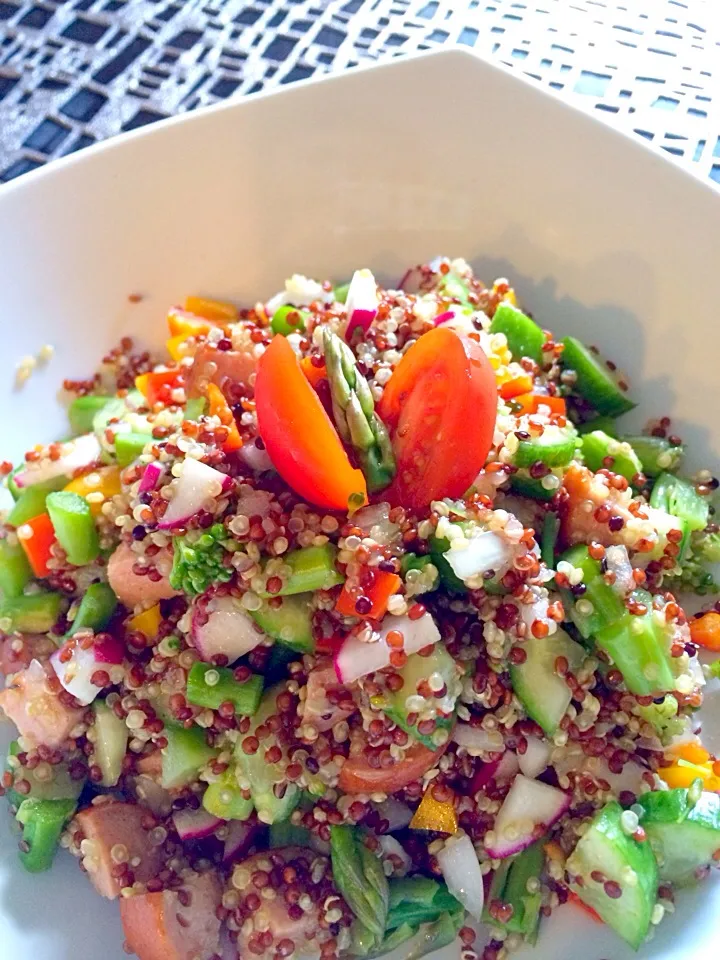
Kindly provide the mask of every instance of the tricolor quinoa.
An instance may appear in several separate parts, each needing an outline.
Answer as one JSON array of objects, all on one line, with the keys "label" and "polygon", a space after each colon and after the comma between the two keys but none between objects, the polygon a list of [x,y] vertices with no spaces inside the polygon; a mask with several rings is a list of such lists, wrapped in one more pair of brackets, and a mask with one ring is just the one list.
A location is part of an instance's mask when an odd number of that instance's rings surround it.
[{"label": "tricolor quinoa", "polygon": [[463,960],[502,960],[525,940],[533,944],[552,910],[586,908],[637,949],[673,905],[673,887],[700,879],[720,856],[720,766],[696,735],[705,675],[696,648],[720,649],[720,607],[687,616],[676,597],[715,591],[710,565],[720,558],[712,498],[719,483],[708,472],[682,478],[683,446],[664,417],[629,437],[617,419],[635,406],[615,368],[571,336],[557,340],[520,309],[507,280],[486,289],[464,261],[440,259],[409,271],[396,289],[382,289],[368,270],[358,270],[345,288],[293,276],[273,299],[247,310],[194,296],[168,314],[167,357],[159,364],[125,339],[90,380],[66,381],[72,439],[30,449],[19,466],[0,466],[15,502],[0,524],[0,707],[17,728],[0,787],[21,830],[20,858],[31,872],[49,869],[58,846],[72,852],[102,897],[119,900],[128,950],[143,960],[377,956],[402,945],[402,956],[413,959],[456,940]]}]

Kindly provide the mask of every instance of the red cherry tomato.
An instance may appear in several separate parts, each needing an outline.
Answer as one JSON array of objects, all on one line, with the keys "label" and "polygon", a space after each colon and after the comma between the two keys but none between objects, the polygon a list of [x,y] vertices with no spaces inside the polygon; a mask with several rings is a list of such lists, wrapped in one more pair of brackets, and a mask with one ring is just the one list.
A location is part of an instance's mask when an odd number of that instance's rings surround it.
[{"label": "red cherry tomato", "polygon": [[497,390],[494,372],[486,355],[474,340],[441,326],[426,333],[407,350],[387,384],[378,406],[378,413],[389,429],[397,462],[397,474],[390,488],[383,492],[382,498],[416,511],[425,509],[432,500],[444,497],[461,497],[468,489],[484,464],[492,442],[497,410]]},{"label": "red cherry tomato", "polygon": [[419,743],[415,743],[406,750],[403,759],[389,767],[374,767],[370,765],[364,754],[367,744],[363,736],[352,743],[349,757],[341,769],[338,786],[341,791],[348,794],[361,793],[371,794],[377,792],[391,794],[403,788],[420,777],[437,763],[447,748],[449,741],[434,751]]}]

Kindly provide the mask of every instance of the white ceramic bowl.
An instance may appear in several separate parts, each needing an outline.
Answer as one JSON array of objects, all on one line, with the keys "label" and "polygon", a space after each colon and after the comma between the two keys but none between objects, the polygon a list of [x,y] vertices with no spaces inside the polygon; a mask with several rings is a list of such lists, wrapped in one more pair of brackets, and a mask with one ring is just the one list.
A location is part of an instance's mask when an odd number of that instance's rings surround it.
[{"label": "white ceramic bowl", "polygon": [[[638,422],[653,414],[673,414],[676,429],[692,444],[694,466],[719,464],[718,410],[720,197],[656,153],[565,105],[523,80],[464,52],[450,51],[301,85],[171,120],[52,165],[0,189],[1,456],[18,456],[30,443],[63,435],[66,421],[55,397],[62,378],[90,373],[103,351],[127,333],[158,344],[163,340],[165,308],[191,291],[249,302],[273,292],[291,272],[344,280],[355,267],[368,265],[387,281],[400,277],[406,265],[443,253],[470,258],[486,279],[506,274],[543,325],[597,343],[628,370],[639,405]],[[0,821],[0,956],[5,960],[122,960],[122,936],[115,905],[98,899],[70,856],[59,856],[53,872],[31,879],[18,867],[8,826]],[[675,960],[716,956],[720,885],[710,883],[680,898],[679,908],[639,956]],[[538,949],[521,955],[543,960],[622,960],[632,955],[613,934],[565,906],[544,926]],[[15,363],[50,342],[57,348],[53,361],[37,371],[21,391],[13,387]],[[130,304],[131,293],[143,293],[142,303]],[[707,716],[720,713],[711,696]]]}]

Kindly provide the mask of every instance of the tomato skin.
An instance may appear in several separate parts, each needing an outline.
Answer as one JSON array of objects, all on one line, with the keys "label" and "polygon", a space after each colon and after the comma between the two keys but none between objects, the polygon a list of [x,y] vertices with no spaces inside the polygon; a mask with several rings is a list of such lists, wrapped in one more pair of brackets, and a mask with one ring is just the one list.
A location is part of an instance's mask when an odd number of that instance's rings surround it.
[{"label": "tomato skin", "polygon": [[407,350],[387,384],[377,409],[378,414],[388,427],[397,461],[397,474],[389,489],[382,494],[383,499],[418,512],[426,508],[433,499],[461,497],[468,489],[484,464],[492,443],[497,412],[497,389],[494,371],[486,355],[475,341],[441,325],[426,333]]},{"label": "tomato skin", "polygon": [[450,739],[435,751],[429,749],[419,742],[412,744],[406,751],[403,759],[388,768],[372,768],[363,755],[366,742],[362,737],[351,745],[350,755],[341,769],[338,786],[341,791],[348,794],[377,792],[392,794],[418,779],[438,762],[450,743]]},{"label": "tomato skin", "polygon": [[292,348],[284,336],[276,335],[259,360],[255,388],[255,399],[259,431],[271,460],[282,477],[301,497],[320,507],[346,511],[351,497],[357,497],[357,507],[368,501],[364,474],[352,467],[338,435],[318,396],[309,383]]}]

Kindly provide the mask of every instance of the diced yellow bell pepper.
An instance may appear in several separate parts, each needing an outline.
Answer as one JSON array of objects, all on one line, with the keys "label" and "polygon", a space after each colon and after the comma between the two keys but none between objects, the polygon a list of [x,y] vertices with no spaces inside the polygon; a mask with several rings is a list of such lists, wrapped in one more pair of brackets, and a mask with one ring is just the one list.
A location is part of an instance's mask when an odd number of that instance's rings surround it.
[{"label": "diced yellow bell pepper", "polygon": [[148,391],[149,377],[149,373],[141,374],[135,377],[135,387],[143,396],[147,398]]},{"label": "diced yellow bell pepper", "polygon": [[219,323],[231,323],[238,321],[239,313],[237,307],[230,303],[213,300],[195,296],[188,296],[185,301],[184,309],[189,312],[204,319]]},{"label": "diced yellow bell pepper", "polygon": [[178,362],[188,355],[187,338],[189,337],[185,334],[180,334],[169,338],[166,342],[166,346],[169,354],[174,361]]},{"label": "diced yellow bell pepper", "polygon": [[658,769],[658,775],[667,783],[670,788],[689,788],[696,779],[700,779],[703,784],[703,789],[714,792],[720,791],[720,777],[714,774],[712,763],[695,764],[680,758],[670,766]]},{"label": "diced yellow bell pepper", "polygon": [[112,497],[121,493],[120,475],[121,471],[120,467],[113,465],[96,469],[75,478],[63,489],[67,491],[74,492],[88,500],[92,513],[96,516],[101,513],[103,503]]},{"label": "diced yellow bell pepper", "polygon": [[683,760],[693,764],[703,765],[708,763],[711,759],[711,755],[701,744],[699,740],[686,743],[670,748],[672,753]]},{"label": "diced yellow bell pepper", "polygon": [[157,637],[162,619],[159,603],[140,613],[134,616],[129,620],[128,625],[132,631],[142,633],[147,639],[152,641]]},{"label": "diced yellow bell pepper", "polygon": [[442,802],[435,800],[432,794],[432,783],[426,790],[419,806],[415,812],[410,824],[411,829],[436,831],[447,834],[455,834],[458,829],[457,815],[455,809],[454,798]]},{"label": "diced yellow bell pepper", "polygon": [[197,318],[195,315],[187,313],[176,308],[169,311],[167,318],[168,327],[171,337],[182,335],[186,337],[206,335],[211,331],[212,324]]}]

